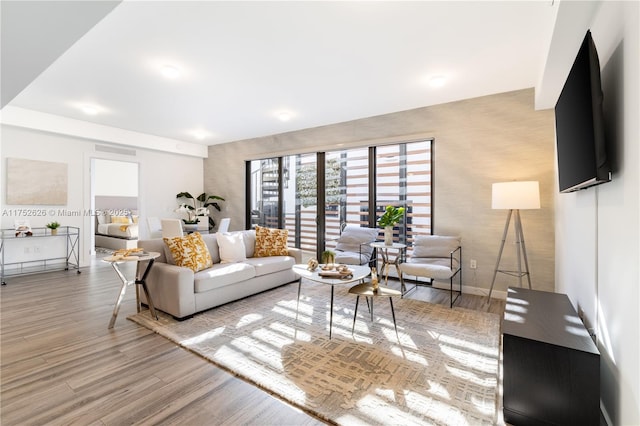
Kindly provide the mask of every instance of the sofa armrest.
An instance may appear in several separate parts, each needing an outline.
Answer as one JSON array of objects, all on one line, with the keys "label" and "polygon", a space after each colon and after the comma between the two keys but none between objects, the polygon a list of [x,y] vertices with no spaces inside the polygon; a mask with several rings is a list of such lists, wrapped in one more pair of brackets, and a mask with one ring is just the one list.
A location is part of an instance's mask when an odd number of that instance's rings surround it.
[{"label": "sofa armrest", "polygon": [[296,265],[302,263],[302,250],[298,248],[290,247],[288,247],[288,250],[289,256],[294,257]]},{"label": "sofa armrest", "polygon": [[[180,318],[191,315],[195,312],[195,306],[194,273],[190,268],[182,267],[161,262],[156,262],[151,269],[146,281],[152,299],[155,307],[178,318]],[[144,298],[144,292],[141,292],[141,298]]]}]

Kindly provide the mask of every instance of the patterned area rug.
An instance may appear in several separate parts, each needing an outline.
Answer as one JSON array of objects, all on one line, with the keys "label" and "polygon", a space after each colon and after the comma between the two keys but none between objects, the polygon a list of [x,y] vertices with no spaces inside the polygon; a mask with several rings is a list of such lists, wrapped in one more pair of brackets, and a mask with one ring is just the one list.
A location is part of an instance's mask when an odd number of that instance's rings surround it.
[{"label": "patterned area rug", "polygon": [[112,254],[116,251],[115,250],[107,248],[101,247],[95,247],[95,249],[96,253],[101,254]]},{"label": "patterned area rug", "polygon": [[296,320],[297,283],[291,284],[201,313],[181,323],[160,312],[160,321],[152,320],[146,310],[129,318],[169,339],[253,384],[328,422],[339,424],[386,424],[491,425],[497,422],[499,343],[499,316],[483,312],[447,307],[409,299],[393,299],[399,333],[395,334],[388,298],[375,298],[373,323],[363,298],[361,298],[354,334],[352,330],[355,296],[347,293],[348,286],[336,286],[335,293],[332,340],[328,334],[330,289],[328,285],[304,280],[302,286],[299,313]]}]

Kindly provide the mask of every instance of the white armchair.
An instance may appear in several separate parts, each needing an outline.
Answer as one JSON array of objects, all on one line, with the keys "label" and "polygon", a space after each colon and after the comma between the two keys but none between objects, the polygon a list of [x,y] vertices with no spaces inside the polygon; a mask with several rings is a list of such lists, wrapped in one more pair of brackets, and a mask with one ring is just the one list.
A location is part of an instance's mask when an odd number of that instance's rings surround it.
[{"label": "white armchair", "polygon": [[162,225],[160,219],[157,217],[148,217],[147,220],[148,229],[149,233],[149,237],[147,238],[158,238],[162,237]]},{"label": "white armchair", "polygon": [[162,229],[162,237],[167,238],[179,237],[185,235],[182,226],[182,221],[179,219],[161,219]]},{"label": "white armchair", "polygon": [[361,227],[353,224],[347,224],[344,228],[340,236],[337,240],[335,262],[339,263],[355,265],[363,265],[368,264],[371,260],[373,252],[373,248],[369,244],[377,239],[379,230],[376,228]]},{"label": "white armchair", "polygon": [[[419,235],[414,238],[413,251],[411,256],[406,262],[399,265],[401,286],[403,294],[407,292],[404,280],[404,275],[429,278],[432,280],[448,280],[450,285],[450,308],[462,293],[462,254],[461,241],[460,237],[450,236]],[[459,281],[459,289],[454,291],[453,287],[453,281],[457,274]],[[454,293],[458,293],[454,299]]]}]

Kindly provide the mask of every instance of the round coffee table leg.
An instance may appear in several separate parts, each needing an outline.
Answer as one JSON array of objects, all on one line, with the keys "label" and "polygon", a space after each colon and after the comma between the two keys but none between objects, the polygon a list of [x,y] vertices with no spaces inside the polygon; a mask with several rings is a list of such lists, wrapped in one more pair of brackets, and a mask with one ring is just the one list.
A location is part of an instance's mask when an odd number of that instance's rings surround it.
[{"label": "round coffee table leg", "polygon": [[302,279],[301,277],[298,281],[298,288],[297,297],[296,316],[296,322],[298,318],[299,304],[300,295],[301,287],[301,283]]},{"label": "round coffee table leg", "polygon": [[334,287],[335,286],[331,285],[331,294],[330,313],[329,333],[330,340],[332,336],[332,321],[333,313],[334,293]]},{"label": "round coffee table leg", "polygon": [[357,295],[355,308],[354,311],[354,316],[352,328],[352,334],[354,334],[355,325],[357,313],[359,301],[359,295]]},{"label": "round coffee table leg", "polygon": [[392,298],[393,297],[389,297],[390,304],[392,315],[395,331],[399,341],[399,338],[397,328],[396,319],[393,305]]}]

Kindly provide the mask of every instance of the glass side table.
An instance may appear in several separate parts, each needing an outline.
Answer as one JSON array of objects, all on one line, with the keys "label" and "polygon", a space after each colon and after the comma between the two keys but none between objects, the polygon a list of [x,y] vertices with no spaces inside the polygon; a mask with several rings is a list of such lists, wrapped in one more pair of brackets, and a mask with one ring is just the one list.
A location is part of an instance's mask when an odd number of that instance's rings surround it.
[{"label": "glass side table", "polygon": [[[388,285],[389,268],[391,265],[395,266],[399,277],[400,273],[398,266],[404,258],[407,245],[402,243],[394,243],[391,245],[387,245],[382,241],[377,241],[369,244],[370,246],[376,249],[381,254],[382,260],[382,265],[380,269],[380,275],[385,275],[385,286]],[[389,256],[388,249],[394,249],[398,251],[398,252],[393,261],[391,261]]]},{"label": "glass side table", "polygon": [[[122,286],[111,317],[108,327],[109,329],[113,328],[119,311],[120,306],[129,285],[136,284],[136,296],[137,312],[141,310],[138,286],[142,286],[146,296],[151,314],[157,320],[158,318],[150,295],[146,283],[147,276],[153,265],[155,259],[161,255],[157,252],[151,252],[134,255],[126,256],[109,256],[102,259],[105,263],[110,263],[122,282]],[[121,270],[119,265],[127,262],[146,263],[146,267],[140,278],[136,277],[132,280],[128,279]]]}]

